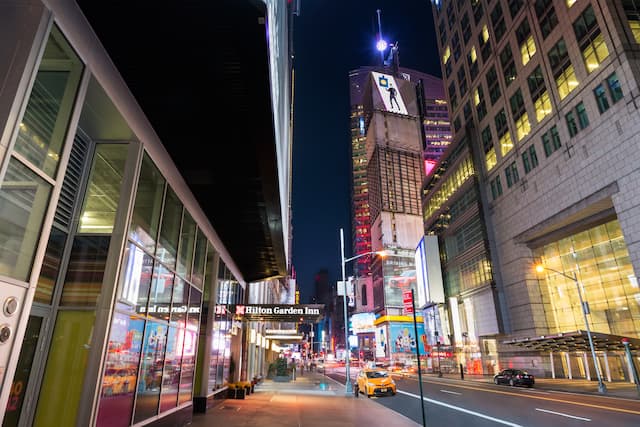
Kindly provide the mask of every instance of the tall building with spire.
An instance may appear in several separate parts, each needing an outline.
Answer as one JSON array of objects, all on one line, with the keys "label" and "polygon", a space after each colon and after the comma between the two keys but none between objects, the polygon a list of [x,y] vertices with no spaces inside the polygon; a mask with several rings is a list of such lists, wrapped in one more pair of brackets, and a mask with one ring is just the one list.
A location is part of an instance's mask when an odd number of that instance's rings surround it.
[{"label": "tall building with spire", "polygon": [[[354,255],[384,250],[392,255],[384,259],[369,255],[358,259],[354,267],[356,295],[355,312],[377,314],[376,326],[360,336],[360,348],[375,348],[377,357],[393,360],[410,359],[410,349],[394,345],[396,338],[401,341],[410,318],[402,315],[402,290],[415,287],[415,249],[423,234],[421,191],[424,179],[450,141],[447,109],[441,80],[436,77],[405,68],[395,70],[379,67],[363,67],[350,72],[352,165],[352,222]],[[414,352],[417,340],[413,336]]]}]

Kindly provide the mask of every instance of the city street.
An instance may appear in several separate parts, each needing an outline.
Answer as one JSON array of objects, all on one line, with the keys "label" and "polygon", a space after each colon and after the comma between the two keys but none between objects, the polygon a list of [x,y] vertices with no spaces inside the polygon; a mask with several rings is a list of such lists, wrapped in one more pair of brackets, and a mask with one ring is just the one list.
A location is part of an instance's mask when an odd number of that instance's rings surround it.
[{"label": "city street", "polygon": [[[503,425],[515,427],[520,426],[603,426],[616,427],[640,425],[640,401],[622,398],[599,396],[529,388],[498,386],[486,381],[463,381],[446,378],[435,378],[429,375],[423,381],[425,408],[427,425],[444,425],[448,427],[489,426]],[[374,398],[376,402],[402,414],[421,424],[421,414],[419,406],[419,388],[416,378],[394,376],[398,389],[397,396]],[[329,377],[344,383],[344,366],[327,367],[326,372]],[[351,367],[351,378],[356,377],[359,367]]]}]

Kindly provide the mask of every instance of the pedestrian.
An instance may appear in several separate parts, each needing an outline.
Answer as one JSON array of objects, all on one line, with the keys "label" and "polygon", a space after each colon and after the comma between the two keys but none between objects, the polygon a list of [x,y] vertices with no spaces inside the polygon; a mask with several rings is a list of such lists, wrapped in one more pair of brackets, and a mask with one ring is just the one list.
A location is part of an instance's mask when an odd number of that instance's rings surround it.
[{"label": "pedestrian", "polygon": [[461,380],[464,380],[464,372],[463,365],[461,362],[459,366],[460,370],[460,376]]}]

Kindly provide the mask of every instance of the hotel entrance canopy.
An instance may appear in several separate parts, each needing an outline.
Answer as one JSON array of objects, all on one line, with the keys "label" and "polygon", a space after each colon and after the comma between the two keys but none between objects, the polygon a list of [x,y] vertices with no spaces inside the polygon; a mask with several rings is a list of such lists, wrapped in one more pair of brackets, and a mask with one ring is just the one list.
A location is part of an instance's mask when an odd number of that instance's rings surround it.
[{"label": "hotel entrance canopy", "polygon": [[[588,336],[586,331],[580,330],[576,331],[529,338],[523,338],[506,341],[502,344],[507,344],[514,345],[532,350],[546,352],[586,352],[590,351]],[[596,332],[591,333],[594,345],[595,351],[624,351],[623,338],[627,339],[630,344],[630,348],[637,351],[640,347],[640,339]]]}]

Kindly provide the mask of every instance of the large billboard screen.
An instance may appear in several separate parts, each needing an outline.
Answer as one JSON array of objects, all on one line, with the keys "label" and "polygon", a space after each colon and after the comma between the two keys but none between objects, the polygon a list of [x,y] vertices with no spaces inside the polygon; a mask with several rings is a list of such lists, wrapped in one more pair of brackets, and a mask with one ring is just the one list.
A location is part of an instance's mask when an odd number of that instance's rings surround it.
[{"label": "large billboard screen", "polygon": [[416,339],[414,325],[409,323],[390,323],[389,328],[389,342],[391,353],[396,353],[415,354],[417,344],[419,345],[420,353],[421,355],[425,355],[425,350],[424,343],[426,339],[424,331],[424,324],[420,323],[417,324],[418,330],[418,336]]},{"label": "large billboard screen", "polygon": [[374,82],[383,101],[386,111],[407,115],[408,113],[406,106],[400,92],[399,87],[394,77],[390,75],[372,72]]},{"label": "large billboard screen", "polygon": [[444,291],[438,245],[438,236],[424,236],[419,243],[416,249],[415,256],[415,262],[417,274],[417,306],[422,307],[431,303],[444,303]]},{"label": "large billboard screen", "polygon": [[402,292],[405,290],[416,289],[417,277],[416,278],[415,260],[413,254],[409,255],[409,251],[405,251],[406,253],[402,255],[399,254],[391,256],[383,261],[384,290],[385,298],[385,305],[395,307],[403,307],[403,303]]}]

